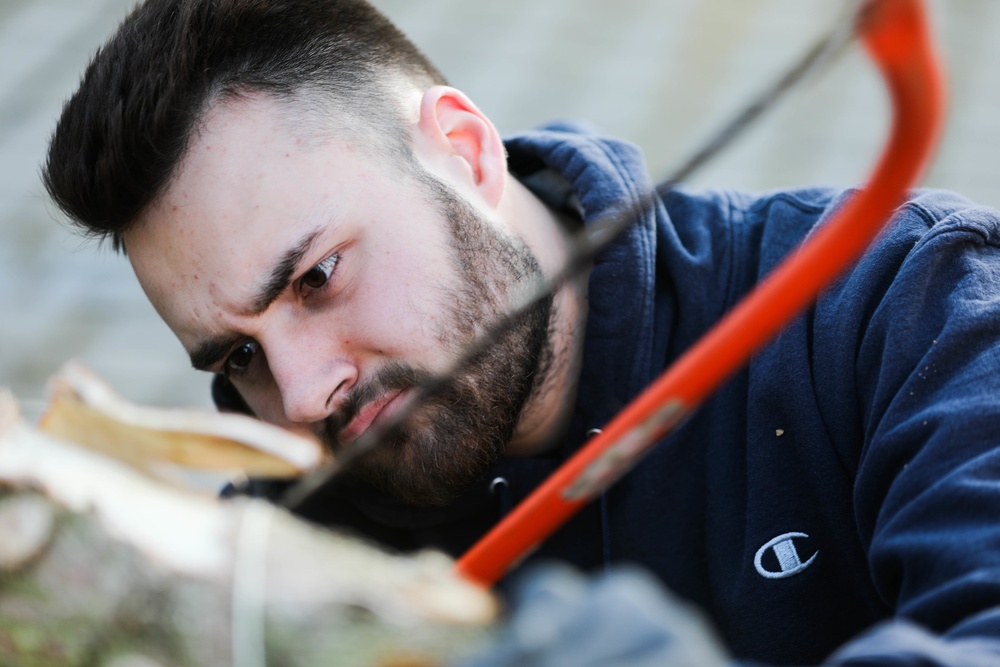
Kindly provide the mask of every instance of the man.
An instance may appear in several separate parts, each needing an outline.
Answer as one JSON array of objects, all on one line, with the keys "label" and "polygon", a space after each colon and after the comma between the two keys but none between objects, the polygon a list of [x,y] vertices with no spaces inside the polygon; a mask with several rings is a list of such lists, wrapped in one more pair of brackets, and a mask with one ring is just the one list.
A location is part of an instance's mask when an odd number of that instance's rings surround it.
[{"label": "man", "polygon": [[[145,292],[200,369],[216,373],[216,401],[290,428],[312,432],[337,452],[402,412],[424,379],[449,371],[456,357],[567,256],[566,234],[603,216],[635,210],[636,224],[597,258],[584,282],[566,285],[527,314],[381,445],[302,509],[310,518],[354,527],[401,549],[432,545],[458,555],[690,345],[850,194],[818,189],[767,194],[678,192],[657,200],[637,149],[567,124],[500,139],[489,120],[382,17],[358,0],[252,1],[151,0],[137,8],[95,58],[61,117],[50,147],[44,180],[55,201],[90,233],[107,237],[127,252]],[[708,612],[735,657],[780,664],[817,664],[835,651],[837,664],[993,664],[1000,659],[1000,462],[1000,355],[995,333],[1000,322],[1000,216],[947,193],[922,193],[900,209],[895,225],[858,266],[616,486],[547,541],[535,558],[559,558],[586,570],[618,562],[637,563]]]}]

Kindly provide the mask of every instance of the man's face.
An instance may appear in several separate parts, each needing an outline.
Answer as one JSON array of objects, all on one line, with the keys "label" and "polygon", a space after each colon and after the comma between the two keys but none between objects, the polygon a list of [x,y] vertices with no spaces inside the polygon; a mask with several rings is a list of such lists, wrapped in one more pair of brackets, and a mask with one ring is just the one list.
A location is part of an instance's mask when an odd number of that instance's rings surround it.
[{"label": "man's face", "polygon": [[[389,167],[350,142],[296,132],[287,111],[262,98],[217,106],[211,111],[164,195],[124,237],[129,256],[148,297],[191,355],[195,367],[227,375],[255,413],[265,421],[318,434],[334,451],[394,416],[424,378],[447,371],[462,348],[504,313],[516,288],[538,278],[537,263],[525,244],[431,176]],[[390,440],[362,459],[351,473],[377,488],[415,504],[440,504],[456,496],[494,462],[511,436],[548,350],[549,303],[544,303],[464,372],[443,392],[421,407]]]}]

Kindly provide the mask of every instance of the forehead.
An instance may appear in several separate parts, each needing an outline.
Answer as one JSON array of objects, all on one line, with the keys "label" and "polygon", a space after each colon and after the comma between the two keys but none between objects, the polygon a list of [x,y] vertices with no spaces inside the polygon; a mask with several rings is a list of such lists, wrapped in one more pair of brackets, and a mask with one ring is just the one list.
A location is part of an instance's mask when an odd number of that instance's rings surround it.
[{"label": "forehead", "polygon": [[[362,151],[363,144],[349,133],[344,126],[332,120],[326,127],[320,127],[313,114],[298,111],[293,104],[262,95],[225,99],[211,106],[193,132],[189,145],[170,183],[152,209],[183,205],[200,205],[206,207],[205,213],[214,213],[211,219],[224,218],[230,212],[260,205],[267,195],[304,190],[306,186],[323,185],[325,170],[339,171],[349,164],[371,170],[377,167],[369,151]],[[303,173],[313,173],[317,178],[303,181]],[[258,195],[249,200],[244,196],[249,189]],[[324,195],[332,194],[332,188],[324,187]]]},{"label": "forehead", "polygon": [[181,321],[191,314],[174,311],[196,308],[202,318],[211,307],[232,308],[245,304],[248,293],[260,279],[259,271],[316,227],[331,227],[347,216],[346,210],[380,200],[364,193],[366,189],[377,189],[385,168],[356,142],[333,135],[322,136],[308,122],[298,129],[285,105],[260,97],[216,104],[205,116],[167,189],[125,235],[125,244],[137,276],[153,304],[172,328],[184,328]]}]

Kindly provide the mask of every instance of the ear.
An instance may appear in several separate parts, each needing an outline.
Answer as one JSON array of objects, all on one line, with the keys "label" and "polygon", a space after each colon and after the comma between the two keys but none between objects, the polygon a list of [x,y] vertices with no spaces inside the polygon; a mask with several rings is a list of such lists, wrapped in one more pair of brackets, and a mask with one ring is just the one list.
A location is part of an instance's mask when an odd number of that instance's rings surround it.
[{"label": "ear", "polygon": [[507,165],[505,149],[496,129],[486,116],[459,90],[446,86],[434,86],[426,91],[421,98],[418,131],[417,152],[433,170],[461,186],[475,188],[490,206],[496,207],[502,196],[506,179]]}]

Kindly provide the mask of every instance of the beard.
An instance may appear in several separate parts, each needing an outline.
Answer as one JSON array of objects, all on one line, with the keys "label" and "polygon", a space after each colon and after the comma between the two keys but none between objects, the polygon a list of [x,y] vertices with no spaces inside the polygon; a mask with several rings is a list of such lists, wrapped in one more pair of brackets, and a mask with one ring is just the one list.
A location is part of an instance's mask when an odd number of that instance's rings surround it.
[{"label": "beard", "polygon": [[[513,436],[523,410],[547,374],[552,358],[550,327],[553,299],[551,294],[534,305],[489,345],[432,392],[406,419],[346,469],[345,476],[412,506],[442,506],[454,500],[495,465]],[[459,282],[441,289],[441,307],[448,316],[436,336],[442,345],[459,352],[506,316],[515,292],[539,284],[541,268],[524,242],[495,228],[450,188],[425,172],[418,178],[450,228],[449,246]],[[396,360],[384,364],[372,377],[358,384],[335,414],[325,420],[322,440],[335,451],[341,448],[339,433],[365,405],[395,391],[416,389],[426,385],[433,377],[428,371]]]}]

